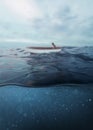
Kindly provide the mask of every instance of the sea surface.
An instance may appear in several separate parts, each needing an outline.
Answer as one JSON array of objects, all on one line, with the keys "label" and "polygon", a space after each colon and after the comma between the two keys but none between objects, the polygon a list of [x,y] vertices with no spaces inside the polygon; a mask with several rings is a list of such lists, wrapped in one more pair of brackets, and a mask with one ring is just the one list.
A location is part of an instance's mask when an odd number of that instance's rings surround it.
[{"label": "sea surface", "polygon": [[61,51],[56,53],[42,54],[34,54],[30,53],[27,49],[27,44],[22,46],[22,45],[11,44],[7,45],[3,44],[0,44],[0,130],[40,130],[44,129],[47,130],[60,130],[64,129],[65,130],[75,129],[84,130],[82,129],[92,130],[93,128],[92,124],[93,120],[93,47],[86,46],[80,47],[62,47]]}]

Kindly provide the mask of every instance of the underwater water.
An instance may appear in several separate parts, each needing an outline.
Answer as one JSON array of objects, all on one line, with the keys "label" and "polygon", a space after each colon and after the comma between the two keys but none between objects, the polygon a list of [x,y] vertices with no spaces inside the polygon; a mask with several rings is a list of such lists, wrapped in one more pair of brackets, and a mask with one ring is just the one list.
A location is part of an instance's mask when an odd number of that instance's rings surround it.
[{"label": "underwater water", "polygon": [[53,130],[68,129],[89,129],[93,128],[92,126],[93,118],[93,47],[63,47],[61,51],[57,53],[43,54],[32,54],[27,50],[25,46],[23,47],[5,47],[1,46],[0,49],[0,130],[39,130],[43,129],[50,130],[55,129]]},{"label": "underwater water", "polygon": [[55,129],[53,130],[58,130],[65,129],[63,130],[74,129],[80,130],[84,129],[91,130],[93,127],[93,88],[92,86],[82,85],[62,85],[56,86],[49,87],[48,88],[43,86],[43,88],[28,88],[24,87],[14,86],[1,87],[0,90],[0,129],[3,130],[41,130],[43,129],[48,130]]}]

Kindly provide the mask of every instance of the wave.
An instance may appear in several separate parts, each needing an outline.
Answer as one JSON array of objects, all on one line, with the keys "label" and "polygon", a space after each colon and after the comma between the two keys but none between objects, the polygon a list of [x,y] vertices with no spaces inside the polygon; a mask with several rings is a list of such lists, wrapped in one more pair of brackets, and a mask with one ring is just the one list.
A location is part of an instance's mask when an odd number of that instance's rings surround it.
[{"label": "wave", "polygon": [[[9,55],[0,57],[0,84],[1,86],[9,84],[20,84],[24,86],[30,86],[28,87],[35,86],[46,86],[56,84],[89,84],[93,83],[93,47],[63,47],[61,51],[62,52],[53,53],[45,54],[47,53],[39,54],[32,54],[28,52],[27,52],[21,48],[13,50],[14,56],[13,53],[11,58]],[[16,56],[15,54],[16,51]]]}]

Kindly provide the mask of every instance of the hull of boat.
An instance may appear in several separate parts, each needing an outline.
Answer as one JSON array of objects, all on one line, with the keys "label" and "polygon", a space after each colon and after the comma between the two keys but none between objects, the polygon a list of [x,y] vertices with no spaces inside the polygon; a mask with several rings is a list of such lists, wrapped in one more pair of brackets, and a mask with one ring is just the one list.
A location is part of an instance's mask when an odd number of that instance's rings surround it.
[{"label": "hull of boat", "polygon": [[61,48],[57,49],[28,49],[29,52],[34,53],[46,53],[57,52],[61,51]]}]

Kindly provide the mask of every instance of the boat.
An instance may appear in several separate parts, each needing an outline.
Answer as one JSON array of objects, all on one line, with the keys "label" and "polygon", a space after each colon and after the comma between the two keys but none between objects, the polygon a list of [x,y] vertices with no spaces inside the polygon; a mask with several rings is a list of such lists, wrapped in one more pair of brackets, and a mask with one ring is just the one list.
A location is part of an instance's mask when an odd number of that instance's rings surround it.
[{"label": "boat", "polygon": [[30,47],[32,46],[26,48],[30,51],[28,52],[35,53],[46,53],[57,52],[61,51],[61,48],[63,47],[58,47],[53,43],[52,42],[52,47]]}]

